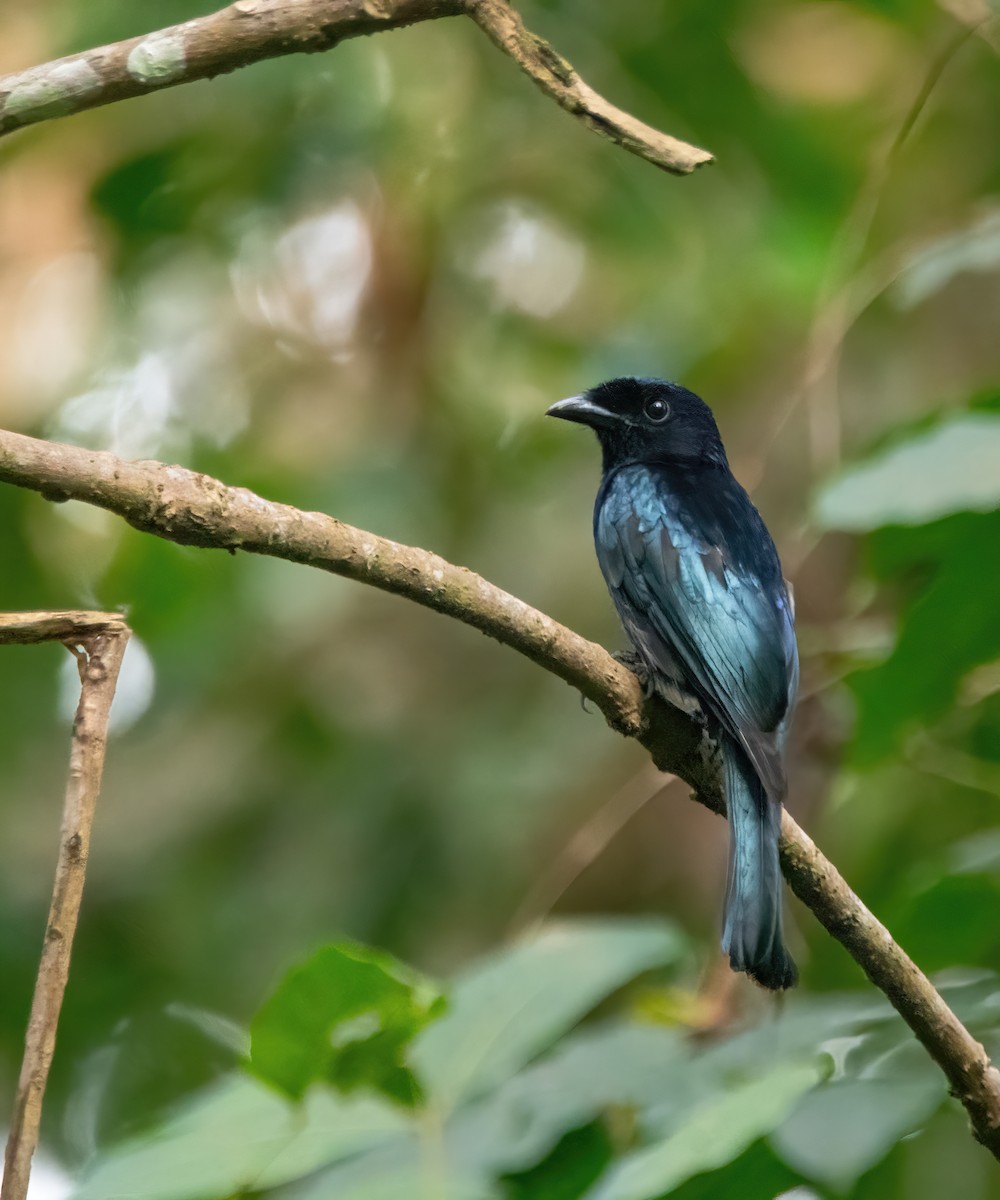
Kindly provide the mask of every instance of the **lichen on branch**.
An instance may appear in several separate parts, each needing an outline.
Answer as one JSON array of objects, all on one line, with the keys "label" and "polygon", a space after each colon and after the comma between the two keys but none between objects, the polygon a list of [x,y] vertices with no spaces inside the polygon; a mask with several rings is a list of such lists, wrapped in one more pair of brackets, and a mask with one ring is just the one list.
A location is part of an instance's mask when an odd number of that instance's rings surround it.
[{"label": "lichen on branch", "polygon": [[548,95],[589,128],[670,173],[683,175],[712,160],[711,154],[653,128],[610,104],[580,79],[575,70],[542,39],[527,31],[517,13],[503,0],[238,0],[225,8],[199,18],[0,77],[0,134],[181,84],[208,79],[271,58],[305,52],[323,52],[348,39],[446,17],[469,16]]}]

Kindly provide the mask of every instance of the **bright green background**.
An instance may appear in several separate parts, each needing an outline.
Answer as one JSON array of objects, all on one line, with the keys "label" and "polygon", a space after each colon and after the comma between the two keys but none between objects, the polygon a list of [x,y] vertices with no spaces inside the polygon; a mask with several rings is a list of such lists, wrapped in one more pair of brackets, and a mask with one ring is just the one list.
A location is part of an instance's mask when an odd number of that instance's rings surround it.
[{"label": "bright green background", "polygon": [[[547,404],[617,372],[678,377],[716,408],[736,473],[752,488],[795,584],[804,673],[792,758],[791,807],[869,904],[928,971],[1000,966],[1000,516],[998,42],[995,21],[958,47],[902,149],[880,166],[929,70],[964,27],[934,3],[763,3],[758,0],[551,0],[522,10],[597,89],[651,123],[712,149],[717,165],[675,180],[592,135],[546,100],[466,21],[448,20],[283,61],[22,132],[0,145],[0,421],[9,428],[179,462],[460,561],[593,639],[622,645],[588,540],[597,451],[586,433],[541,419]],[[5,487],[0,492],[1,608],[123,607],[153,663],[154,697],[112,747],[47,1112],[47,1144],[74,1170],[126,1136],[155,1126],[171,1103],[230,1068],[233,1046],[205,1035],[205,1012],[246,1025],[286,968],[342,936],[383,948],[436,978],[452,978],[550,905],[552,872],[577,862],[578,831],[605,805],[613,818],[655,791],[638,748],[617,741],[565,686],[474,632],[393,598],[289,564],[176,548],[103,516]],[[600,1010],[620,1036],[711,1020],[725,861],[724,826],[673,789],[647,802],[556,903],[558,913],[670,915],[685,952],[635,965],[531,1049],[545,1051],[613,987],[654,965],[645,987]],[[67,737],[57,706],[65,652],[49,646],[0,653],[0,1096],[12,1090],[48,896]],[[866,1106],[894,1113],[851,1196],[1000,1196],[992,1165],[937,1093],[921,1108],[904,1076],[885,1070],[886,1100],[858,1099],[859,1065],[816,1118],[782,1126],[783,1112],[718,1149],[730,1166],[675,1194],[767,1197],[806,1181],[823,1194],[831,1179],[794,1157]],[[0,15],[2,67],[12,69],[205,12],[196,2],[49,2]],[[551,1117],[565,1157],[497,1195],[577,1197],[612,1156],[656,1141],[659,1129],[603,1097],[591,1113]],[[848,1018],[847,990],[872,1000],[858,969],[793,901],[789,937],[802,971],[802,1005],[825,1005],[803,1039],[810,1062]],[[774,1050],[739,1079],[771,1096],[799,1095],[803,1060]],[[721,1006],[726,1029],[768,1020],[762,999],[740,983]],[[818,380],[809,378],[831,336],[841,350]],[[975,1017],[989,1027],[991,986],[983,982]],[[869,1122],[856,1120],[837,1136],[857,1146]],[[752,1092],[738,1110],[771,1110]]]}]

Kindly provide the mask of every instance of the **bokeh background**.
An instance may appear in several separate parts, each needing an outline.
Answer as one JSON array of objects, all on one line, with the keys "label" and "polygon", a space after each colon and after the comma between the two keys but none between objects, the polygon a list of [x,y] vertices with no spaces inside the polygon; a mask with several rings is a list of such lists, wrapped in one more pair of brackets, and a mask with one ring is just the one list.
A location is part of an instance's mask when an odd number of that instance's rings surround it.
[{"label": "bokeh background", "polygon": [[[770,524],[795,587],[804,671],[789,806],[926,970],[995,971],[1000,960],[1000,201],[998,24],[974,3],[639,0],[530,0],[522,12],[606,96],[651,123],[713,150],[718,164],[676,180],[594,136],[547,101],[467,20],[438,21],[29,129],[0,144],[0,421],[10,429],[187,465],[459,561],[589,637],[616,648],[622,640],[589,544],[597,451],[586,432],[541,419],[550,402],[620,372],[683,380],[715,407],[734,467]],[[725,871],[725,827],[659,778],[561,683],[471,630],[396,599],[287,563],[180,548],[139,534],[105,513],[0,489],[2,608],[123,607],[135,631],[97,827],[84,912],[47,1108],[47,1145],[72,1171],[98,1147],[145,1126],[220,1069],[210,1041],[183,1014],[216,1013],[245,1024],[283,969],[319,944],[347,934],[444,978],[548,914],[669,915],[691,947],[649,1019],[724,1032],[767,1016],[759,995],[720,971],[716,937]],[[0,1097],[12,1094],[50,884],[74,679],[64,650],[45,646],[0,653]],[[7,71],[207,12],[196,0],[47,2],[0,11],[0,69]],[[1000,1196],[993,1165],[945,1102],[846,1189],[857,1196]],[[793,900],[789,934],[808,998],[866,989],[861,972]],[[772,1196],[797,1182],[760,1146],[717,1195]]]}]

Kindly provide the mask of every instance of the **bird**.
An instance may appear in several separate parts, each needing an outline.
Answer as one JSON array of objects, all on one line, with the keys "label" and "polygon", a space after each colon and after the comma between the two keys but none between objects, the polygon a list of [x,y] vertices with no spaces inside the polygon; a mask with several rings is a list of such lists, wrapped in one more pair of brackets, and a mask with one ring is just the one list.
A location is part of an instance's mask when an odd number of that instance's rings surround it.
[{"label": "bird", "polygon": [[782,806],[786,797],[785,745],[798,684],[799,671],[792,599],[771,534],[743,487],[733,476],[712,410],[700,397],[678,384],[655,378],[621,377],[549,406],[547,415],[586,425],[596,433],[602,452],[602,474],[594,508],[593,531],[599,565],[634,652],[626,657],[648,689],[697,718],[720,750],[729,829],[728,871],[721,941],[732,968],[775,992],[795,986],[798,971],[784,943],[779,845]]}]

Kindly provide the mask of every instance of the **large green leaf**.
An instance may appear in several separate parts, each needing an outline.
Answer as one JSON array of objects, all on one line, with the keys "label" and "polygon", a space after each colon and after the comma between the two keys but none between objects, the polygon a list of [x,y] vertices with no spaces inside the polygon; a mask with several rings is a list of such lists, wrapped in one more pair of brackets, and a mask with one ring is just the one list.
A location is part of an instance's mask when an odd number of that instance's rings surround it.
[{"label": "large green leaf", "polygon": [[496,1181],[480,1169],[467,1171],[444,1154],[440,1138],[441,1130],[428,1127],[421,1136],[397,1141],[340,1164],[289,1189],[285,1200],[392,1200],[398,1197],[412,1197],[416,1200],[498,1200],[502,1194]]},{"label": "large green leaf", "polygon": [[684,952],[685,941],[672,925],[660,920],[570,922],[549,927],[536,937],[495,954],[456,981],[446,1016],[422,1034],[413,1048],[411,1059],[439,1112],[447,1112],[509,1078],[571,1028],[602,999],[644,971],[676,962]]},{"label": "large green leaf", "polygon": [[443,997],[432,984],[384,954],[353,943],[326,946],[290,971],[258,1012],[251,1026],[251,1068],[257,1076],[294,1099],[301,1099],[310,1085],[324,1080],[347,1092],[365,1084],[400,1102],[414,1104],[422,1097],[419,1082],[403,1061],[407,1046],[418,1031],[443,1011]]},{"label": "large green leaf", "polygon": [[899,636],[891,655],[878,666],[854,673],[848,680],[858,708],[852,755],[857,763],[871,763],[893,752],[903,736],[941,717],[951,706],[961,680],[972,668],[1000,657],[1000,573],[984,569],[983,549],[1000,543],[1000,513],[961,513],[924,527],[884,529],[874,534],[870,549],[875,570],[881,578],[909,580],[913,598],[904,608]]},{"label": "large green leaf", "polygon": [[822,1078],[822,1069],[817,1063],[786,1063],[773,1069],[764,1076],[722,1092],[699,1108],[665,1140],[627,1156],[588,1196],[588,1200],[653,1200],[666,1194],[697,1174],[721,1167],[734,1159],[759,1138],[769,1133],[787,1117],[792,1106]]},{"label": "large green leaf", "polygon": [[1000,502],[1000,414],[989,412],[966,412],[892,446],[870,459],[848,467],[821,491],[816,506],[817,519],[826,528],[864,531],[891,524],[922,525],[955,512],[993,510]]},{"label": "large green leaf", "polygon": [[[431,1110],[414,1127],[415,1138],[404,1147],[399,1144],[376,1149],[353,1162],[336,1167],[296,1193],[296,1200],[320,1200],[328,1194],[347,1200],[363,1200],[375,1179],[393,1180],[408,1169],[413,1187],[431,1186],[436,1178],[454,1189],[488,1188],[498,1177],[531,1168],[542,1160],[568,1131],[584,1126],[612,1108],[640,1112],[664,1093],[666,1080],[673,1082],[691,1051],[679,1031],[660,1027],[613,1025],[571,1036],[557,1051],[503,1083],[495,1092],[459,1110],[443,1124]],[[690,1073],[681,1088],[689,1102]]]},{"label": "large green leaf", "polygon": [[692,1075],[678,1069],[692,1054],[686,1040],[677,1030],[647,1025],[611,1025],[573,1035],[553,1053],[514,1076],[488,1096],[460,1109],[445,1124],[436,1124],[431,1112],[414,1128],[423,1146],[415,1138],[405,1150],[398,1146],[378,1148],[351,1163],[339,1166],[296,1193],[296,1200],[320,1200],[328,1194],[347,1200],[363,1200],[374,1179],[396,1180],[405,1169],[400,1158],[408,1162],[413,1187],[431,1186],[436,1178],[459,1191],[477,1186],[486,1189],[499,1177],[526,1170],[541,1162],[568,1131],[581,1128],[610,1110],[641,1112],[682,1079],[683,1098],[690,1104]]},{"label": "large green leaf", "polygon": [[993,874],[970,872],[942,875],[929,881],[926,887],[899,897],[889,915],[894,934],[926,970],[934,971],[961,964],[996,960],[1000,947],[1000,930],[997,926],[996,914],[1000,905],[1000,880]]},{"label": "large green leaf", "polygon": [[247,1077],[234,1077],[204,1093],[149,1135],[135,1138],[102,1155],[83,1180],[73,1200],[108,1200],[112,1197],[127,1197],[131,1200],[203,1200],[285,1182],[338,1159],[352,1155],[407,1128],[404,1114],[390,1105],[371,1099],[346,1100],[329,1091],[313,1090],[302,1108],[295,1108],[269,1088]]},{"label": "large green leaf", "polygon": [[900,1139],[923,1125],[939,1107],[946,1093],[945,1080],[929,1065],[921,1080],[843,1079],[829,1082],[809,1093],[771,1136],[771,1143],[788,1165],[810,1178],[846,1193],[861,1175],[884,1158]]},{"label": "large green leaf", "polygon": [[504,1175],[505,1200],[579,1200],[600,1177],[610,1164],[614,1151],[614,1140],[607,1120],[602,1119],[572,1130],[565,1134],[547,1156],[528,1170]]},{"label": "large green leaf", "polygon": [[1000,213],[993,208],[968,228],[955,231],[923,244],[910,255],[895,286],[894,295],[901,307],[908,308],[920,303],[948,284],[958,273],[970,271],[989,272],[1000,268]]},{"label": "large green leaf", "polygon": [[540,1161],[566,1131],[584,1126],[611,1108],[641,1113],[659,1101],[667,1090],[689,1106],[699,1099],[699,1084],[689,1067],[693,1054],[689,1039],[679,1030],[660,1026],[613,1023],[592,1031],[585,1030],[567,1039],[555,1052],[516,1075],[488,1097],[458,1114],[449,1133],[449,1141],[460,1160],[474,1156],[498,1174],[523,1170]]},{"label": "large green leaf", "polygon": [[[766,1078],[777,1060],[796,1066],[830,1035],[857,1027],[860,1010],[882,1030],[881,1011],[861,1010],[856,998],[840,997],[830,1003],[807,1005],[804,1011],[785,1013],[779,1025],[770,1023],[702,1050],[680,1031],[662,1026],[609,1024],[571,1035],[559,1048],[509,1079],[489,1095],[460,1108],[445,1122],[436,1121],[433,1109],[423,1114],[408,1141],[380,1145],[348,1162],[342,1162],[295,1190],[295,1200],[366,1200],[371,1195],[391,1194],[392,1183],[408,1175],[412,1189],[432,1188],[435,1182],[460,1194],[477,1187],[486,1190],[499,1178],[526,1171],[544,1161],[566,1134],[609,1116],[662,1144],[685,1129],[693,1112],[712,1112],[730,1093],[733,1078]],[[906,1031],[896,1018],[884,1043],[893,1048]],[[859,1035],[851,1043],[866,1041]]]}]

